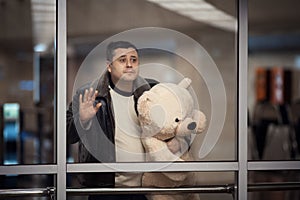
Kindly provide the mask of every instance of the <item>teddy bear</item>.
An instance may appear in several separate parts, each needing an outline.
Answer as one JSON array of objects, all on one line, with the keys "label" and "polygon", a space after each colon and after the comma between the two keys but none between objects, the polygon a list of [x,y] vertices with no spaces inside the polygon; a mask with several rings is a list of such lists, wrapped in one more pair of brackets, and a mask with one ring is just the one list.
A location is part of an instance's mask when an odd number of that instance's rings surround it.
[{"label": "teddy bear", "polygon": [[[146,161],[160,161],[167,164],[177,161],[192,161],[193,159],[191,154],[189,151],[189,140],[191,139],[191,135],[203,132],[206,125],[206,117],[201,111],[195,108],[193,98],[188,89],[191,84],[191,80],[188,78],[184,78],[179,84],[169,83],[159,83],[146,92],[144,92],[138,100],[137,106],[138,116],[142,131],[142,135],[141,139],[146,153]],[[195,185],[195,177],[193,172],[160,172],[147,172],[143,174],[142,181],[142,187],[172,187],[191,186]],[[167,194],[161,195],[156,194],[154,195],[148,195],[147,198],[153,200],[179,200],[183,199],[198,200],[200,195],[196,194],[177,194],[171,195]],[[180,144],[180,151],[176,153],[172,153],[167,146],[167,142],[176,137]]]}]

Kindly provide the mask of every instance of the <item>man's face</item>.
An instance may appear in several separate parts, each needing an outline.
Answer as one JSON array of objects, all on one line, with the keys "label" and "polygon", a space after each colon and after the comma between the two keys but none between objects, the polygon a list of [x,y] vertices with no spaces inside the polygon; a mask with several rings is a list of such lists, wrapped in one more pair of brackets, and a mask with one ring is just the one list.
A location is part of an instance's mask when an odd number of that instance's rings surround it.
[{"label": "man's face", "polygon": [[133,81],[137,78],[139,71],[139,64],[138,55],[136,50],[132,48],[118,48],[114,50],[113,62],[108,65],[108,70],[111,74],[112,81],[113,81],[116,85],[119,80],[125,81]]}]

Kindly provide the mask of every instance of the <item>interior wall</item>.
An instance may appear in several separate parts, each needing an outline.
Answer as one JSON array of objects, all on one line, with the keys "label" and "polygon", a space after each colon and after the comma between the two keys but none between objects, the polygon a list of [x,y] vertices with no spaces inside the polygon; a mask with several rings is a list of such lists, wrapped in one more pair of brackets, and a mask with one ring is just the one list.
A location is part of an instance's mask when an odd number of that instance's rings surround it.
[{"label": "interior wall", "polygon": [[29,80],[33,80],[33,64],[32,60],[33,56],[32,54],[19,54],[6,52],[5,49],[0,49],[0,82],[1,80],[0,89],[0,97],[1,95],[0,104],[8,102],[18,102],[24,108],[33,106],[33,91],[22,90],[20,87],[20,81],[25,80],[25,81]]},{"label": "interior wall", "polygon": [[299,67],[299,63],[297,63],[299,58],[300,52],[292,52],[285,51],[281,52],[260,52],[249,54],[248,61],[248,107],[250,112],[252,113],[253,108],[255,104],[255,100],[256,96],[255,91],[255,71],[257,67],[269,68],[276,67],[281,67],[285,69],[291,70],[293,72],[292,77],[292,88],[290,88],[292,97],[292,101],[294,101],[300,97],[300,88],[299,84],[300,80],[299,71],[300,71]]}]

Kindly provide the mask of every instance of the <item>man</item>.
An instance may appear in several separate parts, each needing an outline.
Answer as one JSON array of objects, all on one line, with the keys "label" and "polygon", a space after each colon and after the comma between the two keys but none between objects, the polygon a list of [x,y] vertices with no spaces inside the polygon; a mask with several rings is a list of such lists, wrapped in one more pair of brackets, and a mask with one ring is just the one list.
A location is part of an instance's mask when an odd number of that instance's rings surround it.
[{"label": "man", "polygon": [[[156,82],[152,80],[146,80],[139,76],[139,60],[138,49],[131,43],[124,41],[117,41],[109,44],[107,48],[107,71],[97,80],[86,86],[78,90],[71,103],[67,112],[67,127],[68,141],[71,143],[79,142],[79,162],[109,162],[145,162],[144,149],[140,139],[141,129],[140,129],[136,112],[136,102],[139,96],[145,91],[150,89]],[[142,173],[98,173],[96,174],[86,174],[82,175],[80,180],[83,186],[92,187],[137,187],[141,186]],[[95,199],[145,199],[144,195],[94,195],[89,197],[90,200]],[[180,150],[180,143],[175,139],[168,142],[169,149],[173,152]]]}]

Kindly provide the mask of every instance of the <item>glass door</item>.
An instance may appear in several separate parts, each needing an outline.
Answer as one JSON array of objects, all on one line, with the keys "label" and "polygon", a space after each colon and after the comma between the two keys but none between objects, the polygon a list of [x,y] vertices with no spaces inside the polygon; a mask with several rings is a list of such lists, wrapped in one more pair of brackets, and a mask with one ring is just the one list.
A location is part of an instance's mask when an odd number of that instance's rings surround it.
[{"label": "glass door", "polygon": [[[193,175],[192,180],[188,180],[177,183],[177,187],[171,184],[159,185],[160,189],[167,187],[166,191],[179,189],[183,185],[193,188],[194,192],[188,192],[187,195],[195,195],[201,198],[217,199],[221,198],[232,199],[234,190],[239,176],[238,133],[237,115],[238,105],[237,93],[238,85],[238,13],[236,9],[237,1],[228,1],[225,7],[212,1],[137,1],[133,0],[123,1],[94,1],[67,1],[67,109],[72,117],[67,119],[67,171],[67,199],[74,199],[91,195],[102,195],[108,191],[100,185],[107,183],[100,178],[105,176],[113,182],[113,193],[122,196],[122,193],[146,193],[149,188],[155,191],[155,185],[149,185],[141,180],[134,182],[125,182],[137,174],[146,175],[153,172],[159,176],[163,174],[170,175],[176,173]],[[124,125],[117,116],[119,110],[124,109],[123,118],[132,109],[126,104],[122,108],[112,99],[112,105],[104,98],[103,102],[113,107],[113,120],[116,124],[115,140],[110,140],[105,137],[101,139],[91,136],[109,132],[101,123],[99,118],[91,123],[91,127],[96,128],[95,132],[83,128],[81,123],[76,123],[76,116],[79,94],[85,95],[81,88],[91,87],[106,90],[107,85],[96,87],[103,82],[101,76],[107,76],[107,48],[112,42],[125,41],[134,45],[138,49],[139,69],[139,75],[144,78],[154,79],[160,83],[178,84],[183,78],[188,78],[192,81],[189,91],[193,95],[194,109],[199,110],[205,114],[207,122],[203,132],[198,134],[192,134],[187,146],[182,149],[183,153],[187,150],[193,159],[177,162],[181,154],[174,160],[157,160],[154,155],[153,160],[133,159],[133,154],[124,143],[129,144],[131,131],[128,123]],[[149,156],[146,152],[138,151],[139,158]],[[215,192],[201,193],[201,189],[208,191],[207,186]],[[74,137],[72,127],[76,127],[78,138]],[[117,135],[123,133],[124,138],[129,139],[124,141]],[[105,154],[111,154],[116,160],[107,158]],[[122,159],[120,155],[127,155],[129,160]],[[101,145],[107,145],[107,149],[101,149]],[[110,90],[108,96],[114,97]],[[168,120],[162,115],[158,114],[164,120]],[[154,113],[160,113],[158,108]],[[222,185],[220,192],[217,188]],[[87,159],[91,156],[96,159]],[[98,128],[93,127],[99,123]],[[110,174],[115,174],[112,179]],[[114,88],[113,84],[108,87]]]},{"label": "glass door", "polygon": [[[30,0],[20,1],[14,0],[12,1],[1,1],[0,12],[1,18],[0,22],[1,26],[0,35],[0,78],[1,84],[0,105],[1,109],[0,116],[0,139],[1,143],[0,158],[0,183],[1,187],[0,198],[12,197],[21,198],[24,194],[28,193],[34,196],[47,196],[55,194],[53,189],[56,184],[55,180],[57,176],[56,163],[56,123],[55,119],[56,113],[56,91],[55,87],[56,79],[56,48],[55,44],[56,32],[56,2],[53,0],[39,1],[35,0]],[[24,199],[31,199],[25,195]]]},{"label": "glass door", "polygon": [[[153,0],[69,1],[13,0],[0,3],[0,73],[1,137],[0,198],[13,197],[17,199],[88,199],[94,196],[114,195],[118,197],[132,195],[151,197],[161,195],[206,199],[264,199],[268,198],[287,199],[299,199],[299,165],[297,117],[298,79],[297,72],[298,60],[297,32],[291,22],[287,31],[285,23],[279,23],[281,35],[270,34],[273,29],[272,19],[286,18],[289,23],[296,19],[290,1],[279,5],[279,1],[269,3],[249,2],[245,0],[222,2],[212,0],[164,1]],[[156,124],[146,124],[142,117],[142,100],[147,94],[159,87],[172,91],[165,102],[161,102],[162,98],[155,98],[148,115]],[[80,105],[89,101],[96,112],[86,121],[81,119]],[[266,15],[265,5],[277,7],[287,7],[291,12],[278,15]],[[124,91],[124,83],[136,85],[138,79],[145,81],[146,89]],[[113,72],[122,62],[126,63],[122,76],[118,77]],[[275,46],[264,46],[266,41],[283,41]],[[185,87],[182,93],[173,90],[182,81],[181,86]],[[161,144],[161,149],[150,151],[160,145],[151,146],[150,140]],[[160,141],[158,135],[163,133],[170,134]],[[172,122],[172,131],[164,129]],[[191,110],[183,117],[184,112],[188,106]],[[120,45],[109,51],[111,44]],[[286,48],[286,44],[292,44],[293,50]],[[176,107],[180,116],[173,116]],[[262,143],[262,133],[267,134]],[[96,88],[99,92],[93,97]],[[118,103],[121,98],[123,104]]]}]

